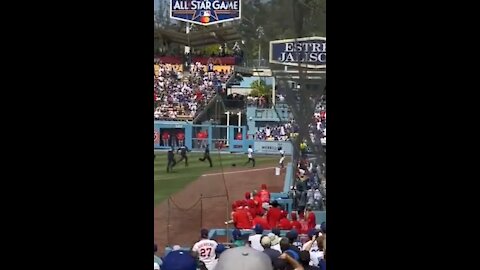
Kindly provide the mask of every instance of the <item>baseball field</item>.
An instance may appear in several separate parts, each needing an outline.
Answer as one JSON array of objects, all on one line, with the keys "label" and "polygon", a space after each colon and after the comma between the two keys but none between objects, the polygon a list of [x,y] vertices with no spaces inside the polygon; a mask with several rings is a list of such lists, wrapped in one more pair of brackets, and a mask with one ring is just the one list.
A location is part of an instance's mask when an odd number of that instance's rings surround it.
[{"label": "baseball field", "polygon": [[[171,173],[166,173],[167,157],[166,152],[157,152],[154,164],[154,239],[159,247],[177,244],[184,246],[190,246],[197,240],[200,228],[225,228],[224,221],[228,219],[228,214],[230,210],[230,206],[233,201],[243,199],[246,191],[260,190],[261,184],[266,184],[271,192],[280,192],[283,188],[285,173],[283,169],[280,175],[275,175],[275,168],[278,164],[279,156],[275,155],[255,156],[256,165],[253,169],[251,164],[244,165],[248,159],[245,154],[219,154],[212,150],[211,155],[213,167],[209,167],[208,161],[200,162],[199,158],[203,157],[203,153],[188,153],[188,168],[183,161],[176,165]],[[176,160],[180,160],[180,155],[175,155]],[[289,161],[287,157],[285,164]]]},{"label": "baseball field", "polygon": [[[157,205],[169,196],[179,191],[187,185],[198,178],[203,174],[212,173],[216,172],[221,173],[223,164],[223,171],[229,171],[233,169],[237,169],[247,170],[251,168],[251,164],[244,166],[247,159],[246,154],[219,154],[212,151],[211,156],[213,167],[210,169],[208,161],[200,162],[199,158],[203,157],[203,153],[187,153],[189,166],[185,167],[184,160],[176,165],[171,173],[166,173],[167,159],[166,152],[157,152],[154,164],[154,204]],[[279,160],[279,156],[266,155],[268,156],[256,156],[256,168],[263,168],[266,166],[276,166]],[[177,161],[180,159],[180,155],[174,155]],[[236,164],[235,168],[232,164]]]}]

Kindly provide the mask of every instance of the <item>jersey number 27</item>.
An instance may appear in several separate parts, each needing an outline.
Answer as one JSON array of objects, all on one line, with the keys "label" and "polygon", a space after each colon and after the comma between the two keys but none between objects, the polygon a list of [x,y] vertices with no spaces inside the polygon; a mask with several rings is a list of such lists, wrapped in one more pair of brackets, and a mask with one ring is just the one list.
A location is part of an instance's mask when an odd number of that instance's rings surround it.
[{"label": "jersey number 27", "polygon": [[200,249],[200,256],[203,257],[208,257],[206,258],[210,257],[212,249],[211,247],[207,248],[204,248]]}]

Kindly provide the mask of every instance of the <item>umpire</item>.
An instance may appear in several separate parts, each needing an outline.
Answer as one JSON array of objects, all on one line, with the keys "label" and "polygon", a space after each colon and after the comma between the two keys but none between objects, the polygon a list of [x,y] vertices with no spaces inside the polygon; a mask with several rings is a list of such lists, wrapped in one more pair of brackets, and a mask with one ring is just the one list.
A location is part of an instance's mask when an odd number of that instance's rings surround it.
[{"label": "umpire", "polygon": [[167,173],[172,171],[174,166],[176,165],[176,162],[174,156],[173,148],[170,148],[168,152],[168,160],[167,169]]},{"label": "umpire", "polygon": [[199,160],[203,162],[206,158],[209,161],[210,167],[214,167],[212,166],[212,162],[210,156],[209,150],[209,146],[207,143],[205,150],[203,158],[199,158]]},{"label": "umpire", "polygon": [[188,167],[188,158],[186,154],[188,152],[186,151],[191,152],[191,150],[186,146],[181,146],[181,147],[177,149],[177,155],[180,151],[181,159],[177,162],[179,163],[183,160],[185,160],[185,167]]}]

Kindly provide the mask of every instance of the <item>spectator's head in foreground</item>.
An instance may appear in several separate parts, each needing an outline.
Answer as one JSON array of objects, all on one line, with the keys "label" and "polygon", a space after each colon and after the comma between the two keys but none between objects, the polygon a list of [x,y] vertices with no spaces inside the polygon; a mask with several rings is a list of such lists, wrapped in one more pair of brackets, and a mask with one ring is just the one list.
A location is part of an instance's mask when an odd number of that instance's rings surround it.
[{"label": "spectator's head in foreground", "polygon": [[290,244],[291,244],[296,240],[298,236],[298,232],[296,230],[292,230],[290,231],[286,234],[286,238],[288,238]]},{"label": "spectator's head in foreground", "polygon": [[299,261],[302,266],[308,266],[310,262],[310,255],[309,251],[308,251],[305,250],[300,252],[300,256]]},{"label": "spectator's head in foreground", "polygon": [[264,229],[263,229],[262,225],[258,224],[256,224],[254,230],[256,234],[262,234]]},{"label": "spectator's head in foreground", "polygon": [[288,238],[284,237],[283,236],[280,240],[280,247],[282,251],[283,252],[284,252],[290,248],[290,243]]},{"label": "spectator's head in foreground", "polygon": [[264,249],[270,248],[271,246],[271,238],[268,236],[262,236],[260,241],[261,245]]},{"label": "spectator's head in foreground", "polygon": [[177,251],[173,251],[169,252],[167,256],[164,259],[163,264],[161,269],[164,270],[196,270],[197,268],[197,264],[195,258],[188,252],[179,250]]},{"label": "spectator's head in foreground", "polygon": [[249,247],[236,247],[224,251],[219,259],[215,270],[273,270],[270,258],[265,253],[261,252]]}]

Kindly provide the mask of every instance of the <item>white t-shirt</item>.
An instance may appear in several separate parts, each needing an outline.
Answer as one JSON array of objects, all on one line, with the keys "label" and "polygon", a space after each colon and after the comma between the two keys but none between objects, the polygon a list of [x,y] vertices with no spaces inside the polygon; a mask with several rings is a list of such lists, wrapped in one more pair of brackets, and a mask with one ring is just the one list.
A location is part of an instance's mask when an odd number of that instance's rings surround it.
[{"label": "white t-shirt", "polygon": [[253,149],[252,148],[248,148],[248,158],[253,158]]},{"label": "white t-shirt", "polygon": [[268,138],[271,134],[271,130],[268,126],[265,130],[266,135]]},{"label": "white t-shirt", "polygon": [[257,234],[249,236],[248,240],[251,242],[251,247],[259,251],[263,252],[264,250],[264,249],[261,245],[260,240],[262,236],[261,234]]},{"label": "white t-shirt", "polygon": [[279,242],[278,244],[271,246],[271,249],[277,250],[281,253],[283,253],[280,247],[280,246]]},{"label": "white t-shirt", "polygon": [[212,270],[215,266],[217,262],[215,259],[216,255],[215,251],[217,246],[218,245],[216,241],[208,239],[203,239],[194,244],[192,251],[197,252],[200,260],[202,261],[209,270]]},{"label": "white t-shirt", "polygon": [[[320,251],[318,248],[317,242],[314,242],[309,252],[310,254],[310,263],[308,263],[312,266],[318,266],[320,260],[323,259],[323,251]],[[309,244],[313,241],[311,240],[309,241],[308,241],[302,246],[302,250],[305,250],[308,244]]]}]

